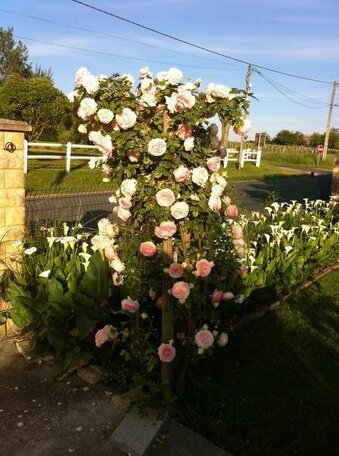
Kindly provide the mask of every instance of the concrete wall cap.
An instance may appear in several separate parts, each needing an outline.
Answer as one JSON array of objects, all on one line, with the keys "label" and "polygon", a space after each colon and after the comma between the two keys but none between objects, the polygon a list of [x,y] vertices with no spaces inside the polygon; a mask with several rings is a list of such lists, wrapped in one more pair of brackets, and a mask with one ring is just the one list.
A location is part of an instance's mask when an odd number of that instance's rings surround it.
[{"label": "concrete wall cap", "polygon": [[14,120],[12,120],[0,118],[0,131],[8,131],[23,132],[27,132],[32,131],[32,127],[26,122]]}]

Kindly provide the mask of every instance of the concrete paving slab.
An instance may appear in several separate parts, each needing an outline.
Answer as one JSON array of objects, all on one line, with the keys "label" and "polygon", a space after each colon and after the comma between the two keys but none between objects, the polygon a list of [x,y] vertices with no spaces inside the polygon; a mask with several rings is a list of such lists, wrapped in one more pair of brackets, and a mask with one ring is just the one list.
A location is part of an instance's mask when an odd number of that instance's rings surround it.
[{"label": "concrete paving slab", "polygon": [[215,446],[208,440],[172,419],[169,419],[164,425],[157,437],[154,443],[145,456],[196,456],[200,455],[213,456],[232,456],[231,454]]},{"label": "concrete paving slab", "polygon": [[164,421],[157,419],[156,415],[151,413],[145,416],[142,416],[137,412],[133,410],[128,413],[120,424],[115,430],[112,435],[112,440],[117,447],[123,451],[127,452],[131,456],[143,456],[150,446],[163,425]]}]

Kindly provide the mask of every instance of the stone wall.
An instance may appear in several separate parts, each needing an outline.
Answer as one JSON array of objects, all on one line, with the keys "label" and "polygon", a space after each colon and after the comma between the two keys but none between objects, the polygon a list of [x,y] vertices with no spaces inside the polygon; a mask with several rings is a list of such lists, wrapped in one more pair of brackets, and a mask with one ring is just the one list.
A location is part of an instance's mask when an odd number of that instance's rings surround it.
[{"label": "stone wall", "polygon": [[[24,122],[0,119],[0,275],[7,265],[11,267],[16,267],[18,263],[11,261],[11,256],[15,253],[15,249],[12,245],[13,241],[23,240],[25,221],[25,186],[24,163],[24,153],[23,149],[25,132],[31,131],[31,126]],[[0,295],[0,310],[7,307]],[[0,336],[8,329],[0,325]]]}]

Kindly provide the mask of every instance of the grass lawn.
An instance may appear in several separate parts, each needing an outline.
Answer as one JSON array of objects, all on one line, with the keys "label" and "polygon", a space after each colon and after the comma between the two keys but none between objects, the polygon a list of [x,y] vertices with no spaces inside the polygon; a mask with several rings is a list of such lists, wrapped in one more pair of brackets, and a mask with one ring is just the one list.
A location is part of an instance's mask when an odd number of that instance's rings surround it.
[{"label": "grass lawn", "polygon": [[276,313],[272,313],[252,323],[238,332],[231,334],[229,345],[209,360],[209,369],[204,362],[190,372],[187,390],[180,404],[179,420],[235,455],[250,456],[337,456],[339,452],[339,286],[339,271],[319,280],[293,300],[283,305]]},{"label": "grass lawn", "polygon": [[[87,190],[106,190],[110,188],[110,184],[102,183],[102,175],[99,170],[92,170],[88,168],[87,162],[80,162],[75,166],[73,165],[70,173],[66,173],[64,160],[42,161],[34,161],[32,160],[26,176],[26,190],[28,194],[50,192],[69,192]],[[240,181],[257,180],[266,179],[274,175],[286,176],[302,174],[302,171],[297,172],[286,169],[281,169],[264,161],[260,167],[256,168],[254,163],[246,163],[244,168],[240,171],[236,168],[235,163],[229,164],[227,170],[230,180],[234,182]]]}]

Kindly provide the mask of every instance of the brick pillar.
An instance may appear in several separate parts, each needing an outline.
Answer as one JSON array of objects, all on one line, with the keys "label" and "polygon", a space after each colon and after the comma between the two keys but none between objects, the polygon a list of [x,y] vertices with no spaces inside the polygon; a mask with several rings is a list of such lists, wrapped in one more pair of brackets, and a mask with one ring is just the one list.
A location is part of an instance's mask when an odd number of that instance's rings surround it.
[{"label": "brick pillar", "polygon": [[[24,122],[4,119],[0,119],[0,276],[6,267],[4,263],[13,266],[10,262],[10,256],[14,253],[14,249],[12,245],[13,241],[19,240],[23,240],[25,221],[25,185],[23,145],[25,132],[31,131],[31,126]],[[6,306],[0,295],[0,310]],[[0,336],[4,331],[4,327],[0,325]]]},{"label": "brick pillar", "polygon": [[335,197],[335,199],[339,201],[339,155],[335,157],[334,165],[332,179],[332,190],[331,194]]}]

